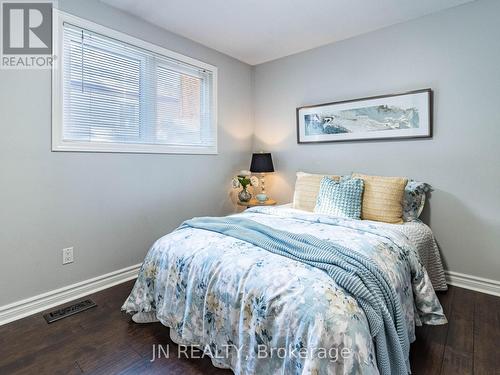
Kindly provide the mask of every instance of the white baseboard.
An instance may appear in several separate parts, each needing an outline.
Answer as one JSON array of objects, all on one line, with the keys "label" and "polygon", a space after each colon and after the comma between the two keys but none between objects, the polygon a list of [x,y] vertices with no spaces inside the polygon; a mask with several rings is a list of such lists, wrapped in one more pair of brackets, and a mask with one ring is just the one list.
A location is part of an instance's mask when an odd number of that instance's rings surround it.
[{"label": "white baseboard", "polygon": [[116,271],[54,290],[6,305],[0,307],[0,325],[8,323],[25,317],[74,300],[93,293],[133,279],[137,277],[141,264],[137,264]]},{"label": "white baseboard", "polygon": [[[0,325],[8,323],[68,302],[136,278],[142,264],[137,264],[113,272],[90,279],[64,287],[6,305],[0,307]],[[500,296],[500,281],[483,278],[451,271],[445,271],[447,283],[451,285],[489,294],[497,296]]]},{"label": "white baseboard", "polygon": [[445,271],[446,279],[448,284],[459,287],[476,291],[497,296],[500,296],[500,281],[478,277],[476,276],[450,271]]}]

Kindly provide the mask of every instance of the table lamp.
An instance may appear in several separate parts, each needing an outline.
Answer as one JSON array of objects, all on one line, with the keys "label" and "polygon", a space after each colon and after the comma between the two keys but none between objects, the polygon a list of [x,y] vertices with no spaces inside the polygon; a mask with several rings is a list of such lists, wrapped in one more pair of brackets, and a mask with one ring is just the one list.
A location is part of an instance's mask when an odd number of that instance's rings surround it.
[{"label": "table lamp", "polygon": [[253,173],[259,174],[260,183],[261,189],[261,194],[259,194],[255,197],[260,201],[266,201],[268,198],[265,189],[265,181],[264,179],[265,173],[270,173],[274,172],[274,167],[273,165],[271,153],[266,153],[263,152],[259,153],[253,153],[251,162],[250,171]]}]

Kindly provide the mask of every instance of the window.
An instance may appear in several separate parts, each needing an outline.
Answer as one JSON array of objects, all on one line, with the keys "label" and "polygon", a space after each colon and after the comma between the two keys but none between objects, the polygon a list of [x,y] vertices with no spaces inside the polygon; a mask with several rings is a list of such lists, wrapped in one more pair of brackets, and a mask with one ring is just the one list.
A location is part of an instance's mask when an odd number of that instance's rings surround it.
[{"label": "window", "polygon": [[53,151],[136,152],[159,153],[187,153],[208,154],[217,152],[216,115],[216,68],[212,66],[75,17],[59,12],[55,20],[57,30],[56,43],[56,56],[60,57],[53,73]]}]

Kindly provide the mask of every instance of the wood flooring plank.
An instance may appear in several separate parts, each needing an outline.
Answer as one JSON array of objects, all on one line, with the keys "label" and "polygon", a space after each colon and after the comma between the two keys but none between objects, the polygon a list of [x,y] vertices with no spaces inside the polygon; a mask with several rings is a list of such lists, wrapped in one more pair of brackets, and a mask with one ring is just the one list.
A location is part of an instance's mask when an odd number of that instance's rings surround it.
[{"label": "wood flooring plank", "polygon": [[474,318],[474,299],[476,292],[459,288],[455,288],[453,298],[448,333],[441,372],[441,374],[468,375],[473,373],[473,340]]},{"label": "wood flooring plank", "polygon": [[475,307],[474,322],[474,375],[491,375],[495,374],[500,375],[500,298],[481,293],[476,293],[474,303]]},{"label": "wood flooring plank", "polygon": [[[14,372],[14,369],[28,368],[27,369],[38,367],[60,369],[63,371],[73,372],[74,363],[74,359],[66,357],[64,348],[72,342],[72,338],[85,334],[80,326],[72,324],[69,322],[56,326],[49,326],[41,316],[34,316],[26,319],[30,321],[21,322],[19,331],[15,330],[8,334],[4,332],[0,332],[0,336],[4,338],[3,342],[0,346],[0,374],[8,374]],[[18,322],[14,322],[13,326]]]},{"label": "wood flooring plank", "polygon": [[105,350],[101,347],[97,347],[90,355],[86,355],[83,359],[79,359],[77,363],[81,369],[85,374],[89,373],[106,375],[111,374],[116,374],[124,371],[137,362],[144,359],[132,349],[125,345],[121,346],[116,346],[109,350]]},{"label": "wood flooring plank", "polygon": [[197,359],[175,358],[161,358],[151,362],[151,359],[143,359],[119,374],[131,375],[136,374],[158,374],[181,375],[230,375],[234,373],[230,370],[218,368],[212,365],[210,359],[206,357],[202,359],[198,358]]},{"label": "wood flooring plank", "polygon": [[39,351],[29,351],[18,353],[15,357],[11,357],[0,366],[0,374],[48,374],[80,374],[82,373],[78,365],[69,353],[58,343],[53,346],[49,346]]}]

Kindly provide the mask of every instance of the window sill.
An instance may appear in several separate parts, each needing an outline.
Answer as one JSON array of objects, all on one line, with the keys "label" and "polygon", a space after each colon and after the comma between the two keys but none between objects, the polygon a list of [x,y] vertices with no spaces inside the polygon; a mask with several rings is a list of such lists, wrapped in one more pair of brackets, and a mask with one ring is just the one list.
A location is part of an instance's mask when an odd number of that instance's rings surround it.
[{"label": "window sill", "polygon": [[132,153],[155,154],[191,154],[218,155],[217,146],[179,146],[169,145],[147,144],[128,144],[106,143],[66,142],[53,143],[52,148],[52,152],[89,152],[93,153],[97,152],[104,153]]}]

